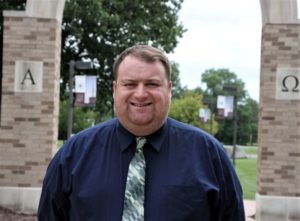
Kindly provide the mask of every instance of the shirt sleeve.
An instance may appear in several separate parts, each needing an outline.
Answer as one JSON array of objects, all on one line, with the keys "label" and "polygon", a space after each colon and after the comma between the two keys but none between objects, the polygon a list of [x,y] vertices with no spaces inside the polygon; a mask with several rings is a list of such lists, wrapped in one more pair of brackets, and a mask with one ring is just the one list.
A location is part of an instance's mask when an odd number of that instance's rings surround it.
[{"label": "shirt sleeve", "polygon": [[47,170],[43,183],[41,196],[39,204],[37,218],[38,216],[38,221],[68,221],[68,213],[70,205],[67,192],[65,187],[66,187],[64,180],[63,170],[62,161],[61,163],[62,147],[57,153],[50,163]]},{"label": "shirt sleeve", "polygon": [[220,186],[218,197],[214,198],[216,199],[215,207],[213,211],[218,211],[212,216],[217,216],[211,220],[226,221],[245,221],[245,215],[243,201],[243,194],[241,186],[234,167],[227,154],[223,146],[220,144],[217,149],[218,154],[216,159],[214,163],[218,181]]}]

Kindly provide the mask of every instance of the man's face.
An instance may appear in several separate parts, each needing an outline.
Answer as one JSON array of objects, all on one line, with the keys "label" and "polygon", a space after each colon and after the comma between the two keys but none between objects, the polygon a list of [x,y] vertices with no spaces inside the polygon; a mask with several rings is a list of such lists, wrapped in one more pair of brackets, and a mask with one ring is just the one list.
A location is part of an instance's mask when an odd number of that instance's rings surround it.
[{"label": "man's face", "polygon": [[167,116],[170,104],[172,84],[167,79],[164,67],[160,62],[149,63],[129,55],[121,63],[118,69],[118,74],[116,82],[115,80],[113,86],[115,111],[122,125],[132,133],[138,136],[145,136],[154,132],[161,127]]}]

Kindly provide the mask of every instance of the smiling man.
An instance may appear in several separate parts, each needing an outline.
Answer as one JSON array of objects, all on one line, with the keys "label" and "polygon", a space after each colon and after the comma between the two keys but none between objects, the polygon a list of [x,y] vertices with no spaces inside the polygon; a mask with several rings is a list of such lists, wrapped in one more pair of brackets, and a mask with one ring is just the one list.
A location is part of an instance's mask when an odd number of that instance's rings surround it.
[{"label": "smiling man", "polygon": [[[115,66],[115,73],[114,92],[115,110],[121,124],[132,133],[137,136],[145,136],[154,132],[160,128],[166,120],[170,105],[172,84],[170,80],[170,71],[169,64],[165,63],[165,67],[160,60],[153,55],[153,61],[147,61],[148,57],[142,58],[143,54],[137,55],[133,54],[129,55],[124,58],[120,57],[120,61]],[[157,49],[151,49],[155,52],[159,55],[160,51]],[[146,51],[146,47],[142,50]]]},{"label": "smiling man", "polygon": [[199,129],[168,118],[168,113],[171,101],[171,92],[172,88],[170,62],[166,56],[161,50],[145,45],[137,45],[127,49],[118,56],[114,65],[114,74],[115,80],[113,86],[114,105],[117,117],[102,123],[77,134],[67,141],[50,163],[44,180],[38,215],[40,221],[48,220],[67,221],[79,220],[100,221],[140,221],[144,220],[151,221],[245,221],[241,185],[222,145],[210,135]]}]

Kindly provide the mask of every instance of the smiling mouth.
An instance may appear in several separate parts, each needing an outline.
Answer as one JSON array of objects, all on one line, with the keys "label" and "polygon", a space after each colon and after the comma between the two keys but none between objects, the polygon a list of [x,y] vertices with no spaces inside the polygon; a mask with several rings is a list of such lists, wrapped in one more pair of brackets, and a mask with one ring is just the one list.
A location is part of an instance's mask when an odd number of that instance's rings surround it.
[{"label": "smiling mouth", "polygon": [[136,107],[145,107],[151,105],[151,103],[135,103],[131,102],[131,106],[132,105]]}]

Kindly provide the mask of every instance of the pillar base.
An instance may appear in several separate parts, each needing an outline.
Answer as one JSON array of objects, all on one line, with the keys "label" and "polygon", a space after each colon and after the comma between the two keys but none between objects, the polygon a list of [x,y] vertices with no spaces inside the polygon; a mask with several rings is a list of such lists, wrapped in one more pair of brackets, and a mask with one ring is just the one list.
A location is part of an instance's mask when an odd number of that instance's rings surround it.
[{"label": "pillar base", "polygon": [[256,196],[256,217],[257,221],[300,221],[300,197],[291,197],[275,196],[271,196],[261,195],[257,193]]},{"label": "pillar base", "polygon": [[17,212],[27,214],[36,214],[37,212],[39,202],[41,193],[41,188],[39,187],[0,187],[0,206],[11,210]]}]

